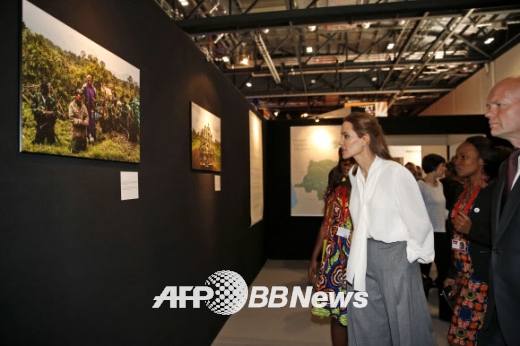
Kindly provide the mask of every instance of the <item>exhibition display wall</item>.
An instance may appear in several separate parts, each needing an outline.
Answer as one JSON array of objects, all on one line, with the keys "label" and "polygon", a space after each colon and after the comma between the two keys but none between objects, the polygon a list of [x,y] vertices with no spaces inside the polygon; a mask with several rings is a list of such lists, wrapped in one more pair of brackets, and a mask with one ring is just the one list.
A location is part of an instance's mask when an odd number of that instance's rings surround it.
[{"label": "exhibition display wall", "polygon": [[[251,227],[250,206],[249,114],[251,105],[162,10],[152,1],[99,0],[83,1],[57,1],[29,0],[37,7],[139,69],[140,127],[140,164],[20,152],[21,62],[21,35],[22,1],[12,0],[2,4],[1,18],[2,38],[1,70],[2,112],[0,119],[0,186],[2,201],[0,224],[0,270],[2,277],[0,287],[0,345],[210,345],[227,318],[209,310],[204,304],[199,308],[170,308],[168,302],[153,310],[154,297],[160,295],[165,286],[202,286],[209,276],[219,270],[231,270],[239,273],[250,285],[265,261],[264,243],[265,227],[263,220]],[[221,172],[203,172],[191,168],[191,101],[221,119]],[[121,199],[121,172],[138,172],[138,199]],[[216,175],[220,178],[220,191],[215,191]]]},{"label": "exhibition display wall", "polygon": [[[265,214],[266,246],[267,256],[272,259],[295,260],[310,260],[311,255],[323,217],[319,216],[295,216],[291,209],[295,203],[291,191],[295,189],[291,185],[291,152],[294,148],[295,143],[291,143],[291,132],[293,127],[310,127],[315,126],[324,127],[328,125],[342,125],[342,119],[326,119],[316,123],[312,120],[301,120],[268,122],[266,130],[266,174],[267,178],[265,184]],[[476,116],[468,116],[464,115],[451,117],[435,116],[413,117],[381,117],[379,121],[386,135],[433,135],[479,133],[489,134],[489,129],[486,118],[482,115]],[[337,149],[332,149],[332,157],[337,156]],[[339,140],[340,133],[338,131],[337,136],[331,135]],[[318,194],[317,190],[312,190],[312,194]],[[329,158],[323,156],[324,160]]]}]

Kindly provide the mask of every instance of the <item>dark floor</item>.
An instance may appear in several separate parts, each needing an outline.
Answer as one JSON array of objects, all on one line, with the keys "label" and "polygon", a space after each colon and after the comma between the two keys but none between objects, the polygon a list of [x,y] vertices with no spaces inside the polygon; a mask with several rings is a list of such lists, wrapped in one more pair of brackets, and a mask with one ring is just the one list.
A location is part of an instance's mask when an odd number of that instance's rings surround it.
[{"label": "dark floor", "polygon": [[[249,308],[245,307],[230,317],[212,345],[216,346],[239,345],[267,345],[271,346],[322,345],[331,345],[330,338],[330,321],[312,316],[309,309],[300,307],[291,308],[287,306],[282,308]],[[308,283],[307,271],[308,261],[292,261],[268,260],[251,286],[285,286],[289,287],[298,286],[305,288]],[[446,339],[449,323],[438,319],[438,297],[434,288],[429,293],[429,308],[439,346],[448,345]],[[431,276],[436,277],[435,267],[433,264]]]}]

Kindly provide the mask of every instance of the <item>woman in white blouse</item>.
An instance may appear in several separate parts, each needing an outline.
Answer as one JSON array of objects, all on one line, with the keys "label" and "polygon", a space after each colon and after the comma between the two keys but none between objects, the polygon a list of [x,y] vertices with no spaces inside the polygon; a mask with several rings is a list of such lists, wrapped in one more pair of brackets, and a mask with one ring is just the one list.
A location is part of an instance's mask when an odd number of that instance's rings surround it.
[{"label": "woman in white blouse", "polygon": [[364,113],[353,113],[346,117],[342,126],[340,144],[344,158],[354,157],[358,165],[349,172],[352,188],[350,205],[352,221],[356,230],[353,236],[347,272],[348,291],[365,291],[368,295],[367,306],[363,308],[352,307],[348,309],[349,346],[366,345],[436,345],[431,321],[422,285],[419,263],[431,263],[434,258],[433,230],[417,183],[408,170],[391,158],[382,129],[375,117]]},{"label": "woman in white blouse", "polygon": [[[446,231],[446,221],[448,214],[446,207],[446,199],[444,193],[444,188],[439,179],[444,177],[446,169],[445,166],[446,161],[444,157],[436,154],[428,154],[422,158],[422,168],[426,175],[423,179],[417,181],[431,222],[433,227],[434,235],[435,262],[437,271],[436,285],[440,294],[444,281],[448,276],[448,269],[450,268],[451,240]],[[442,296],[439,295],[439,317],[444,320],[449,321],[453,313]],[[424,276],[429,277],[431,267],[431,263],[427,264],[421,264],[421,271]]]}]

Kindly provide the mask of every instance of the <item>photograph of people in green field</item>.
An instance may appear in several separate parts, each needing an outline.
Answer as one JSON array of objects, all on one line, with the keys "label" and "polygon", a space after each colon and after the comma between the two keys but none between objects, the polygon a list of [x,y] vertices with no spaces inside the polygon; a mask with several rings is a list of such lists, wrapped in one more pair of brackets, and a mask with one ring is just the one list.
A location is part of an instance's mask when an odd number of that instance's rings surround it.
[{"label": "photograph of people in green field", "polygon": [[20,150],[24,152],[136,163],[140,162],[140,70],[102,47],[27,1],[23,0],[21,91],[21,119]]}]

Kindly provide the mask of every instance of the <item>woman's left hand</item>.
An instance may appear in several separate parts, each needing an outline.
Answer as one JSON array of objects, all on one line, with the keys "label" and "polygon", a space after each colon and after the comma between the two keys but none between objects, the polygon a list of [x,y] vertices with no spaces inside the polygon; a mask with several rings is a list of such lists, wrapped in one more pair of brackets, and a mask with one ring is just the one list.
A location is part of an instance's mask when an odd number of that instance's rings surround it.
[{"label": "woman's left hand", "polygon": [[317,260],[311,260],[308,269],[308,274],[310,282],[314,285],[316,283],[317,277],[316,278],[317,269],[319,264]]},{"label": "woman's left hand", "polygon": [[452,222],[456,231],[462,234],[468,234],[470,230],[472,223],[471,219],[466,215],[462,213],[459,212],[457,216],[453,219],[452,218]]}]

